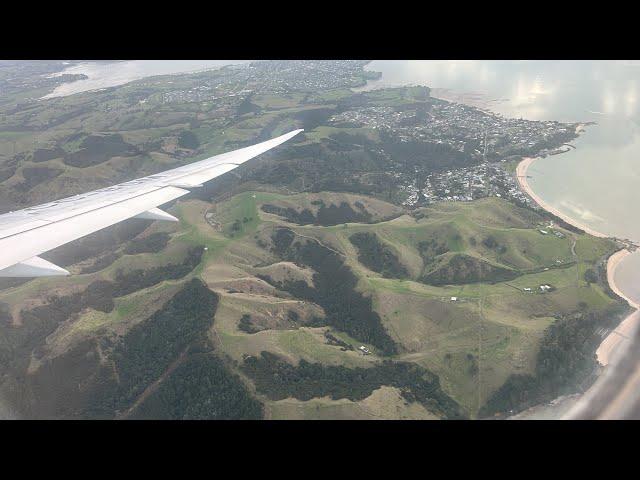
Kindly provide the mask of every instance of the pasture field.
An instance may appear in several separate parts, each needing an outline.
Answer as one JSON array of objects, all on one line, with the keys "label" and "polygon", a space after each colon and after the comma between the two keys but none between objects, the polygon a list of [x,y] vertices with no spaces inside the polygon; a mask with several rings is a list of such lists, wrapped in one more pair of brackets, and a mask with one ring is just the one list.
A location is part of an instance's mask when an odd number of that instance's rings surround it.
[{"label": "pasture field", "polygon": [[[60,279],[52,291],[50,280],[40,279],[0,291],[0,301],[8,305],[17,325],[21,314],[17,306],[42,304],[47,295],[76,293],[98,280],[114,281],[116,274],[148,270],[182,262],[189,248],[205,246],[201,262],[185,277],[160,282],[114,300],[114,308],[107,313],[86,307],[49,335],[43,357],[31,365],[35,370],[44,361],[62,354],[76,342],[99,335],[121,335],[135,324],[132,319],[146,318],[163,305],[189,278],[200,277],[220,298],[209,337],[218,353],[238,365],[248,356],[258,356],[264,351],[275,353],[294,365],[300,361],[353,368],[378,365],[383,359],[372,345],[358,340],[333,327],[313,325],[326,314],[321,306],[275,288],[265,278],[279,282],[300,281],[314,289],[314,268],[283,260],[274,254],[271,236],[277,228],[289,229],[300,241],[317,241],[337,254],[357,277],[357,290],[371,299],[371,304],[398,350],[392,360],[415,363],[437,374],[443,390],[473,418],[491,395],[512,373],[533,374],[540,340],[556,316],[580,310],[601,311],[614,302],[597,283],[586,283],[583,273],[615,248],[612,242],[562,230],[563,238],[538,233],[543,220],[535,214],[494,198],[463,204],[437,204],[411,213],[377,199],[360,195],[328,192],[291,195],[270,192],[244,191],[216,204],[194,199],[179,200],[169,211],[180,218],[180,224],[153,223],[140,237],[166,231],[170,240],[159,253],[122,254],[99,271]],[[422,405],[404,400],[393,387],[383,387],[359,402],[318,398],[308,401],[292,399],[273,401],[263,398],[270,418],[434,418]],[[462,255],[513,273],[513,278],[431,285],[424,276],[435,268],[450,267],[453,255]],[[360,231],[375,234],[383,248],[407,269],[403,278],[385,277],[359,262],[359,250],[349,238]],[[322,226],[314,222],[300,225],[291,219],[263,211],[264,204],[300,212],[305,209],[318,219],[320,210],[345,205],[346,211],[363,212],[370,223],[351,222]],[[239,328],[242,317],[247,315],[255,330],[252,334]],[[354,350],[346,350],[328,342],[326,332]],[[424,251],[424,243],[440,246],[438,251]],[[539,285],[552,285],[553,291],[540,293]],[[365,345],[373,354],[363,356],[358,347]]]}]

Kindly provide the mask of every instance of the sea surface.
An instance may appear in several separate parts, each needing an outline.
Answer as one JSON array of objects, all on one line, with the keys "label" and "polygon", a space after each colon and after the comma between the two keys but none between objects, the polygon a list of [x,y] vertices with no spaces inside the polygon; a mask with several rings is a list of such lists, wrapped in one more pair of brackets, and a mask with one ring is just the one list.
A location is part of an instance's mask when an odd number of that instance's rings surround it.
[{"label": "sea surface", "polygon": [[[434,88],[433,95],[453,100],[459,99],[506,116],[536,120],[553,120],[571,122],[595,122],[573,143],[577,148],[567,153],[539,159],[529,168],[529,185],[543,200],[567,215],[604,234],[640,241],[640,62],[634,61],[373,61],[365,68],[382,72],[382,78],[367,83],[366,90],[391,86],[424,85]],[[616,271],[615,280],[622,291],[636,302],[640,301],[640,250],[623,261]]]}]

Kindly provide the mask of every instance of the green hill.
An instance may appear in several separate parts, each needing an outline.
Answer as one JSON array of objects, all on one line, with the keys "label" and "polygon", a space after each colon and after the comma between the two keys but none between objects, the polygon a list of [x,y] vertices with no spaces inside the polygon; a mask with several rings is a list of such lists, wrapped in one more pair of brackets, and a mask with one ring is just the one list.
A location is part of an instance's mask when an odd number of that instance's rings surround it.
[{"label": "green hill", "polygon": [[[219,296],[214,321],[207,334],[205,353],[216,357],[216,374],[207,382],[220,382],[232,397],[243,391],[238,380],[250,385],[267,416],[279,416],[295,406],[295,417],[322,418],[330,410],[352,418],[390,415],[412,417],[478,415],[490,399],[494,410],[505,403],[494,398],[498,390],[514,375],[535,376],[539,347],[558,318],[582,312],[601,313],[616,303],[597,282],[585,282],[584,271],[597,269],[597,261],[615,249],[613,242],[552,227],[539,215],[496,198],[467,203],[441,204],[406,213],[391,205],[365,196],[320,192],[307,199],[306,207],[297,203],[297,196],[247,191],[215,205],[197,200],[180,201],[171,211],[181,218],[181,225],[154,224],[136,238],[124,237],[113,245],[111,257],[81,259],[71,270],[93,265],[87,274],[55,280],[56,303],[49,305],[42,295],[53,282],[43,278],[0,291],[5,321],[0,327],[17,355],[3,370],[19,372],[18,363],[29,359],[32,342],[17,348],[12,324],[27,324],[47,342],[31,365],[31,375],[45,376],[78,348],[100,352],[102,360],[78,374],[87,382],[80,409],[109,417],[109,409],[101,390],[110,361],[117,367],[122,348],[128,348],[142,366],[148,353],[122,346],[118,337],[136,329],[138,337],[153,324],[153,314],[195,275]],[[144,402],[155,374],[136,378],[136,387],[113,403],[112,416],[134,407],[128,414],[140,419],[157,411],[162,397],[164,415],[203,414],[182,403],[172,381]],[[344,203],[366,214],[366,222],[321,226],[317,222],[300,224],[262,208],[268,204],[309,209],[315,217],[322,207]],[[357,396],[344,396],[334,384],[336,376],[361,376],[364,368],[371,379]],[[412,394],[393,372],[416,365],[412,375],[430,375],[429,383]],[[304,378],[306,387],[280,386],[298,402],[275,394],[277,371]],[[33,415],[48,413],[69,393],[64,385],[35,405]],[[163,361],[183,363],[179,353],[193,348],[202,353],[201,337],[196,343],[176,345]],[[258,384],[256,369],[245,364],[246,358],[275,354],[279,363],[263,363]],[[380,401],[382,387],[388,399],[401,392],[394,415]],[[91,291],[113,296],[112,305],[96,307]],[[243,402],[254,416],[262,407],[246,398]],[[68,305],[58,320],[45,312]],[[157,272],[174,272],[169,280],[153,279]],[[199,264],[192,250],[206,245]],[[552,290],[542,294],[539,285],[550,285]],[[559,235],[539,233],[541,226]],[[177,409],[168,414],[169,403]],[[371,354],[362,355],[361,345]],[[187,376],[184,368],[175,371]]]}]

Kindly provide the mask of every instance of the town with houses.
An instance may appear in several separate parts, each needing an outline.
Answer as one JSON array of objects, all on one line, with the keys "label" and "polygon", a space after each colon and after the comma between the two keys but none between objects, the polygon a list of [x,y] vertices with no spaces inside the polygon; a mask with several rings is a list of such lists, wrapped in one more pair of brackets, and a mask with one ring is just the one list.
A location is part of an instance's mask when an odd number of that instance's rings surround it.
[{"label": "town with houses", "polygon": [[494,163],[484,162],[479,165],[472,167],[429,173],[423,185],[417,185],[416,180],[411,184],[400,186],[401,190],[405,191],[407,196],[402,205],[410,207],[420,204],[428,204],[440,201],[470,201],[489,196],[494,196],[504,198],[518,204],[523,204],[533,208],[537,206],[519,187],[513,174],[507,171],[501,163]]},{"label": "town with houses", "polygon": [[241,101],[250,95],[267,92],[271,95],[285,95],[294,91],[311,92],[322,90],[363,86],[367,79],[377,78],[380,74],[361,70],[367,61],[332,60],[314,61],[303,61],[262,61],[236,65],[230,65],[221,70],[219,75],[203,75],[202,80],[191,86],[161,93],[161,103],[175,103],[212,101],[232,98]]},{"label": "town with houses", "polygon": [[[405,172],[394,172],[393,176],[401,182],[399,189],[407,194],[403,206],[414,207],[440,201],[468,201],[489,196],[496,196],[536,208],[535,203],[519,189],[515,176],[505,166],[507,162],[516,160],[524,156],[542,156],[558,154],[573,146],[567,143],[576,137],[577,125],[561,123],[554,121],[533,121],[522,119],[508,118],[470,106],[429,98],[428,102],[404,109],[388,106],[375,106],[349,110],[334,116],[329,120],[335,125],[347,125],[351,127],[364,127],[393,132],[393,136],[403,141],[418,141],[445,145],[467,156],[470,166],[442,171],[429,171],[422,175],[418,166],[410,176]],[[429,94],[429,89],[423,86],[426,98]]]},{"label": "town with houses", "polygon": [[[458,151],[468,154],[472,159],[493,161],[505,159],[511,156],[542,155],[557,153],[557,146],[575,139],[577,125],[561,123],[554,121],[534,121],[522,119],[509,118],[466,105],[447,102],[429,97],[429,102],[401,110],[391,106],[375,106],[348,110],[332,117],[330,121],[334,124],[347,124],[353,127],[366,127],[393,131],[394,135],[402,141],[414,140],[439,144],[445,144]],[[426,97],[430,89],[424,87]]]},{"label": "town with houses", "polygon": [[[572,148],[566,143],[576,138],[576,125],[549,121],[535,121],[506,117],[474,107],[432,98],[428,87],[415,87],[417,102],[403,106],[374,105],[352,106],[328,119],[329,126],[357,128],[363,127],[390,132],[400,141],[413,141],[444,145],[468,157],[468,166],[444,171],[425,170],[422,175],[418,166],[415,172],[407,171],[398,166],[390,174],[397,179],[399,190],[406,195],[402,203],[409,208],[440,201],[468,201],[488,196],[496,196],[536,208],[535,204],[518,187],[514,174],[505,168],[505,163],[523,156],[542,156],[563,152],[559,147]],[[164,104],[191,102],[215,102],[219,113],[231,115],[239,104],[260,93],[278,94],[360,86],[364,83],[363,72],[367,78],[376,78],[376,73],[362,70],[367,61],[328,60],[291,62],[287,61],[257,62],[226,67],[219,75],[206,75],[193,84],[165,92],[142,101],[154,100]]]}]

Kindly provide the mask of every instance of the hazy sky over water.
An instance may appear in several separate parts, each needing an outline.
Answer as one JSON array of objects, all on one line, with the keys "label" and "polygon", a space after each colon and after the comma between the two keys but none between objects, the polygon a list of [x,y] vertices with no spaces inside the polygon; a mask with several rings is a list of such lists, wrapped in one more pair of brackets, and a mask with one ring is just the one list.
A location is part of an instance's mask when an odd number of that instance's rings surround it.
[{"label": "hazy sky over water", "polygon": [[147,77],[152,76],[192,72],[207,69],[219,68],[226,65],[247,62],[243,60],[137,60],[108,63],[102,62],[85,62],[71,66],[59,74],[84,74],[89,78],[62,84],[44,98],[63,96],[120,85]]}]

